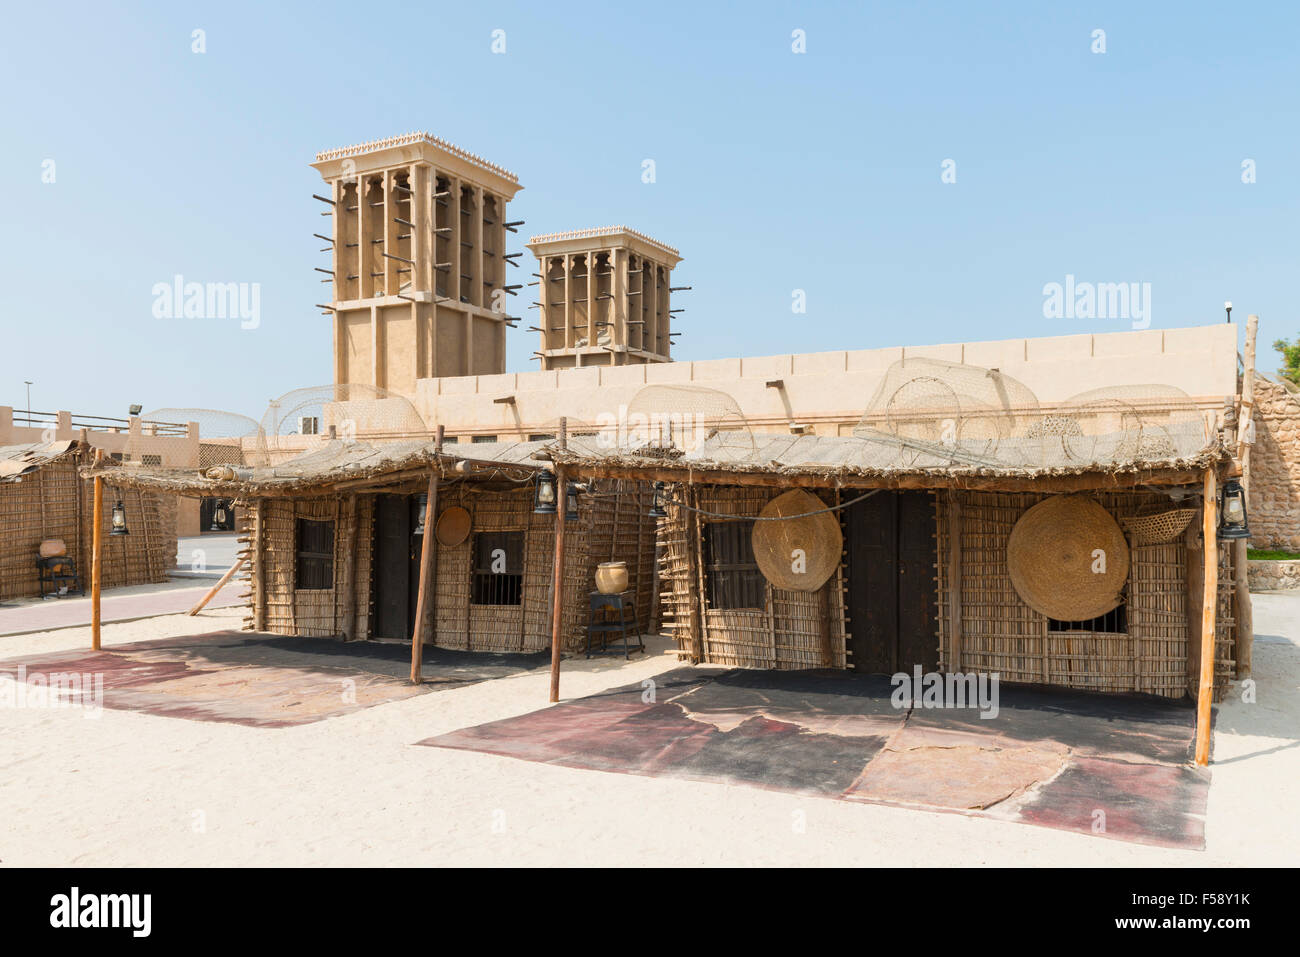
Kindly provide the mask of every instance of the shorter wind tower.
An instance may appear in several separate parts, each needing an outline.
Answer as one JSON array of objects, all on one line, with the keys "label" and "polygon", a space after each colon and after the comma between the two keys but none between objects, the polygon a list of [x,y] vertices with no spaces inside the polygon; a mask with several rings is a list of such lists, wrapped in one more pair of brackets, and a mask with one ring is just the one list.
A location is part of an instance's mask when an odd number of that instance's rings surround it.
[{"label": "shorter wind tower", "polygon": [[534,284],[540,291],[534,306],[540,312],[538,325],[529,328],[540,333],[540,351],[534,354],[544,370],[603,365],[620,365],[672,361],[672,316],[684,310],[671,308],[671,292],[691,288],[671,286],[671,271],[682,260],[677,250],[623,225],[534,236],[527,245],[539,260]]},{"label": "shorter wind tower", "polygon": [[319,153],[313,165],[327,185],[327,195],[315,197],[327,204],[332,227],[315,235],[329,244],[330,268],[318,268],[332,292],[320,306],[334,317],[335,383],[362,384],[413,396],[418,378],[504,373],[506,328],[514,322],[504,303],[523,283],[512,284],[507,274],[524,252],[506,252],[506,239],[523,221],[509,222],[506,205],[522,187],[512,172],[426,133],[415,133]]}]

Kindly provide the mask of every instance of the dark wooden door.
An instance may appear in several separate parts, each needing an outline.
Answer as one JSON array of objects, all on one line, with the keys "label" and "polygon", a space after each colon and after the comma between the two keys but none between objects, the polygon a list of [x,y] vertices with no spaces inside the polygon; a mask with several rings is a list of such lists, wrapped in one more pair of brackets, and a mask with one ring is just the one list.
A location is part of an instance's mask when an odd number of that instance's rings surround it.
[{"label": "dark wooden door", "polygon": [[374,522],[374,612],[373,635],[382,638],[411,638],[416,594],[414,586],[418,572],[418,550],[416,546],[420,539],[412,534],[414,523],[412,497],[383,495],[376,498]]},{"label": "dark wooden door", "polygon": [[880,492],[846,509],[848,565],[848,599],[850,664],[855,670],[872,673],[910,672],[917,663],[927,672],[937,670],[937,610],[933,567],[936,559],[934,503],[927,492]]},{"label": "dark wooden door", "polygon": [[926,673],[937,671],[939,666],[937,626],[937,599],[936,568],[937,554],[935,506],[931,493],[916,491],[898,493],[897,541],[898,545],[898,670],[910,670],[918,663]]}]

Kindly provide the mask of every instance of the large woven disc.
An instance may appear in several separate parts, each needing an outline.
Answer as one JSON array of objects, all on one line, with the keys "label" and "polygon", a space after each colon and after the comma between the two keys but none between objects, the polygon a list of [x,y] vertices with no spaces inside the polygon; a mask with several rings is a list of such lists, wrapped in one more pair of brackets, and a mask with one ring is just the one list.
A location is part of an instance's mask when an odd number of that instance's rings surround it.
[{"label": "large woven disc", "polygon": [[[816,591],[827,581],[839,565],[843,544],[841,530],[835,513],[823,511],[827,506],[822,500],[802,489],[793,489],[768,502],[761,512],[760,518],[774,518],[782,516],[804,516],[782,521],[755,521],[751,542],[756,561],[764,576],[776,587],[801,591]],[[805,513],[820,512],[814,516]]]},{"label": "large woven disc", "polygon": [[[1030,607],[1055,620],[1082,621],[1098,617],[1116,608],[1122,602],[1121,591],[1128,577],[1130,558],[1127,542],[1118,524],[1102,506],[1086,496],[1060,494],[1036,504],[1023,514],[1013,529],[1007,545],[1008,568],[1015,591]],[[1100,568],[1098,549],[1104,553],[1104,572]]]},{"label": "large woven disc", "polygon": [[452,506],[443,510],[436,521],[435,532],[438,542],[445,547],[456,547],[463,543],[468,536],[471,529],[471,519],[468,511],[460,506]]}]

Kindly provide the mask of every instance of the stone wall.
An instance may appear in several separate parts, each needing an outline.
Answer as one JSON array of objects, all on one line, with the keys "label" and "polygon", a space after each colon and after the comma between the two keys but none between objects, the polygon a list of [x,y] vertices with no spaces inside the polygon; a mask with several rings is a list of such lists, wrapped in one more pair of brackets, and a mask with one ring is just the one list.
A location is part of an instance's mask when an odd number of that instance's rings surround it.
[{"label": "stone wall", "polygon": [[1286,561],[1275,561],[1253,560],[1248,563],[1248,583],[1251,591],[1267,591],[1300,588],[1300,560]]},{"label": "stone wall", "polygon": [[1251,452],[1248,509],[1252,548],[1300,549],[1300,398],[1278,384],[1256,375],[1255,382],[1255,414],[1256,440]]}]

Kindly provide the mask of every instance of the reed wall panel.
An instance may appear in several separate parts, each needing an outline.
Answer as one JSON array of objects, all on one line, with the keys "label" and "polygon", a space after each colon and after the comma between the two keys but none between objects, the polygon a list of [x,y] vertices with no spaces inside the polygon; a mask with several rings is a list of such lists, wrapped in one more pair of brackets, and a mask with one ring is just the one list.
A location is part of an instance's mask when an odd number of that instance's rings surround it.
[{"label": "reed wall panel", "polygon": [[[457,546],[437,545],[436,603],[434,645],[452,649],[495,652],[532,652],[550,649],[555,518],[534,514],[531,482],[513,488],[451,480],[440,484],[437,513],[453,506],[465,507],[471,517],[471,534]],[[263,532],[259,554],[265,586],[266,630],[278,634],[320,636],[340,635],[346,610],[348,550],[354,548],[355,632],[359,639],[369,638],[373,616],[373,544],[376,494],[359,494],[355,519],[350,518],[344,495],[265,499],[245,506],[246,537],[251,539],[255,515],[261,517]],[[582,497],[578,520],[566,524],[564,575],[565,599],[561,624],[565,651],[584,648],[589,592],[594,590],[594,572],[597,561],[627,560],[630,586],[638,597],[638,612],[644,624],[653,582],[654,522],[646,517],[650,495],[642,484],[602,482]],[[475,532],[520,531],[524,536],[521,602],[517,605],[481,605],[472,603],[472,551]],[[301,590],[295,586],[298,518],[335,521],[334,588]],[[257,577],[250,571],[247,578],[252,608]]]},{"label": "reed wall panel", "polygon": [[[956,492],[961,537],[960,654],[957,662],[949,661],[952,636],[950,571],[946,559],[950,542],[949,499],[938,497],[938,547],[939,639],[942,667],[948,671],[998,672],[1002,680],[1108,692],[1139,692],[1180,699],[1187,692],[1188,628],[1187,547],[1183,540],[1157,545],[1136,545],[1130,548],[1130,576],[1125,592],[1126,632],[1048,631],[1048,618],[1022,602],[1012,585],[1006,559],[1006,546],[1013,527],[1026,510],[1049,495],[1027,493]],[[1174,508],[1167,496],[1154,492],[1097,492],[1094,498],[1118,520]],[[1231,617],[1231,577],[1221,581],[1215,683],[1226,681],[1232,670],[1231,647],[1235,624]],[[1221,569],[1230,565],[1230,550],[1220,546]]]},{"label": "reed wall panel", "polygon": [[[12,481],[0,483],[0,600],[40,595],[38,570],[35,564],[41,541],[60,537],[77,566],[88,594],[90,586],[93,503],[93,479],[79,477],[81,457],[72,452]],[[111,588],[168,581],[168,573],[175,568],[177,552],[177,497],[172,494],[140,489],[120,489],[104,483],[102,528],[103,556],[101,570],[102,588]],[[127,511],[128,536],[111,536],[111,508],[120,498]]]},{"label": "reed wall panel", "polygon": [[[724,486],[702,486],[695,489],[675,489],[674,501],[690,496],[687,504],[707,514],[697,516],[677,503],[669,507],[669,517],[659,523],[661,554],[659,577],[661,606],[664,610],[665,627],[677,643],[681,657],[712,664],[784,670],[846,667],[843,577],[839,571],[816,592],[801,592],[765,584],[763,609],[712,609],[703,582],[700,524],[732,517],[753,518],[780,492],[768,489]],[[837,492],[827,491],[817,493],[827,505],[837,504]]]}]

